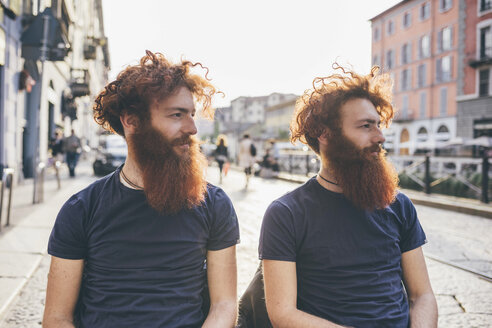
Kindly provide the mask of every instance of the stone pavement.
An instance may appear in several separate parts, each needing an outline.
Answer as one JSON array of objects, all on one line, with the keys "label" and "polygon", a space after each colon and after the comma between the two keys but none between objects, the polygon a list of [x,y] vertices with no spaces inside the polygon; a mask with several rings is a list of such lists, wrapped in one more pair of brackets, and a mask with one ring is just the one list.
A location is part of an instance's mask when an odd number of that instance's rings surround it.
[{"label": "stone pavement", "polygon": [[[17,197],[25,198],[23,207],[17,207],[13,212],[15,219],[12,228],[4,229],[0,235],[0,328],[26,327],[40,327],[41,323],[49,262],[49,257],[46,253],[46,242],[57,212],[69,195],[79,190],[96,178],[90,176],[90,167],[79,178],[72,180],[66,179],[62,181],[63,190],[57,191],[55,185],[46,184],[45,203],[38,205],[28,205],[32,197],[31,190],[19,187]],[[492,283],[481,279],[474,275],[427,258],[427,262],[432,285],[438,301],[440,327],[492,327]],[[296,187],[296,183],[274,180],[252,179],[248,192],[242,189],[243,175],[232,170],[222,186],[232,199],[240,220],[241,234],[241,244],[237,246],[238,269],[238,295],[242,294],[252,277],[258,263],[257,252],[258,235],[263,213],[271,200]],[[447,222],[446,217],[454,213],[426,207],[418,207],[419,213],[428,218],[438,216],[440,220],[431,220],[422,222],[425,230],[435,230],[436,239],[444,236],[438,234],[440,228]],[[489,220],[481,219],[478,226],[485,233],[490,232]],[[216,183],[218,179],[215,166],[208,171],[209,181]],[[440,251],[440,245],[432,245],[432,240],[429,245],[424,246],[424,254],[429,250],[436,252]],[[490,257],[490,251],[482,250],[486,252],[482,257]],[[478,243],[472,247],[483,244],[483,239],[477,239]],[[444,243],[442,247],[448,249],[453,245]],[[457,229],[472,229],[460,225]],[[452,233],[447,226],[446,236]],[[18,218],[18,213],[24,213],[22,218]],[[470,257],[468,252],[465,257]]]},{"label": "stone pavement", "polygon": [[[53,176],[47,171],[44,188],[44,203],[32,205],[33,193],[32,181],[27,181],[14,187],[13,194],[10,227],[4,227],[6,216],[5,211],[2,220],[2,229],[0,237],[0,318],[37,269],[47,252],[47,241],[55,218],[59,210],[68,197],[88,184],[92,180],[89,163],[79,163],[77,170],[79,177],[75,179],[69,179],[62,169],[62,188],[58,190]],[[4,202],[4,211],[6,206]]]}]

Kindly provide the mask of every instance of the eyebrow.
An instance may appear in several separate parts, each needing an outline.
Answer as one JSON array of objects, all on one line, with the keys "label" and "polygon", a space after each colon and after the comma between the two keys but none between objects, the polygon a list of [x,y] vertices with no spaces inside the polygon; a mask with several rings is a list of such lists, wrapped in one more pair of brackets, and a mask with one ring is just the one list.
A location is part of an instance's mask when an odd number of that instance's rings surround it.
[{"label": "eyebrow", "polygon": [[168,110],[166,111],[170,111],[177,110],[185,114],[186,114],[190,112],[193,114],[196,113],[196,109],[194,108],[191,110],[187,108],[181,107],[170,107],[166,109]]},{"label": "eyebrow", "polygon": [[377,120],[371,119],[361,119],[363,120],[358,120],[356,123],[358,124],[363,123],[378,124],[382,122],[379,120],[375,121]]}]

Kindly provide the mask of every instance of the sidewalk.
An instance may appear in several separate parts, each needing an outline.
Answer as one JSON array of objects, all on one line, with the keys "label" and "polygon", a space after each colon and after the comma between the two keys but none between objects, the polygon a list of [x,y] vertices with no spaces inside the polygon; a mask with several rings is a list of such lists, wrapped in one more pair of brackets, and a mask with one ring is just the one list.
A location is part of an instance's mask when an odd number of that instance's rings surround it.
[{"label": "sidewalk", "polygon": [[[415,191],[416,190],[403,189],[402,191],[411,199],[414,204],[421,205],[443,209],[492,219],[492,203],[485,204],[477,200],[450,196],[438,194],[432,194],[428,195],[423,192]],[[281,172],[277,178],[282,180],[300,183],[304,183],[308,178],[307,176],[291,174]]]},{"label": "sidewalk", "polygon": [[14,187],[10,223],[10,227],[4,227],[6,220],[6,203],[4,207],[4,213],[2,219],[2,228],[0,235],[0,320],[10,304],[35,271],[43,257],[47,252],[47,241],[58,211],[69,196],[86,186],[93,180],[90,163],[86,162],[80,162],[77,168],[77,178],[73,179],[68,178],[68,172],[65,167],[61,171],[61,190],[57,189],[56,180],[50,171],[46,172],[44,188],[44,202],[40,204],[32,204],[33,194],[32,180],[26,180],[21,184]]}]

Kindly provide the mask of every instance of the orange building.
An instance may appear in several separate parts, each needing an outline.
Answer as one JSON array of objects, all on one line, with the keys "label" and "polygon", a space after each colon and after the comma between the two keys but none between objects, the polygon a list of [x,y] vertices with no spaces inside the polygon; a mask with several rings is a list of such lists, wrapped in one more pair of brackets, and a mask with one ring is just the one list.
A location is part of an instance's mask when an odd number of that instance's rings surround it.
[{"label": "orange building", "polygon": [[460,42],[462,7],[463,3],[478,0],[404,0],[371,19],[372,27],[372,64],[381,66],[384,72],[389,73],[394,81],[394,105],[398,111],[391,127],[384,132],[387,140],[385,145],[388,150],[397,154],[411,154],[425,152],[439,147],[457,135],[457,82],[461,77],[459,70],[460,50],[463,46]]}]

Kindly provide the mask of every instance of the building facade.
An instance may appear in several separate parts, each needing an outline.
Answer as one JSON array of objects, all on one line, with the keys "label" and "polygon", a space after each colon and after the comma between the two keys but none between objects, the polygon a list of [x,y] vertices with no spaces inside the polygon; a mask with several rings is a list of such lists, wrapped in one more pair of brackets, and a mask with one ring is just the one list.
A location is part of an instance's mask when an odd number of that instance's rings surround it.
[{"label": "building facade", "polygon": [[290,124],[295,108],[296,99],[292,99],[276,105],[265,108],[265,122],[264,126],[265,132],[266,137],[278,140],[288,140],[290,135]]},{"label": "building facade", "polygon": [[385,147],[396,154],[412,154],[427,151],[439,147],[457,135],[457,82],[461,76],[459,71],[460,63],[460,33],[463,1],[458,0],[404,0],[371,19],[372,27],[372,64],[381,66],[384,73],[389,73],[394,82],[394,105],[397,110],[392,126],[384,132],[387,140]]},{"label": "building facade", "polygon": [[26,0],[9,2],[18,5],[19,14],[13,19],[10,45],[5,49],[0,49],[0,57],[4,54],[9,59],[0,82],[2,91],[0,101],[3,109],[0,113],[0,165],[15,169],[17,181],[34,176],[34,169],[39,162],[46,162],[49,156],[49,142],[57,130],[68,136],[73,128],[86,145],[95,146],[97,126],[93,122],[91,111],[93,99],[107,82],[107,74],[110,66],[107,41],[104,32],[101,0]]},{"label": "building facade", "polygon": [[463,24],[461,37],[459,41],[462,51],[460,73],[463,78],[458,82],[458,95],[457,99],[458,109],[457,115],[459,124],[457,132],[458,136],[465,138],[477,138],[483,136],[492,137],[492,0],[475,0],[473,1],[462,1],[461,5],[461,9],[463,16],[462,20]]}]

